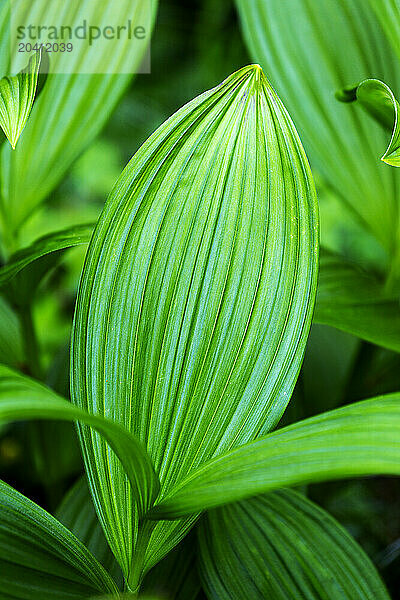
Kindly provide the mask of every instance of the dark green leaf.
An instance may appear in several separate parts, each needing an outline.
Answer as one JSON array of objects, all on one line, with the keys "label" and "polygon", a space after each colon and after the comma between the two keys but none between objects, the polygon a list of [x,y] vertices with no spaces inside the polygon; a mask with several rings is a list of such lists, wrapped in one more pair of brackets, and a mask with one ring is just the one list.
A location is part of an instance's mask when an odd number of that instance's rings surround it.
[{"label": "dark green leaf", "polygon": [[155,518],[176,518],[198,511],[218,506],[282,487],[340,478],[378,474],[400,475],[400,394],[393,394],[360,402],[301,421],[231,451],[206,463],[184,479],[152,510]]},{"label": "dark green leaf", "polygon": [[248,598],[259,600],[354,600],[389,600],[388,594],[373,565],[361,548],[344,529],[326,512],[298,493],[290,490],[282,490],[211,511],[207,514],[198,530],[200,549],[200,571],[209,600],[241,600]]},{"label": "dark green leaf", "polygon": [[0,364],[0,422],[17,421],[32,419],[43,419],[69,421],[80,421],[96,429],[107,441],[104,450],[110,459],[112,455],[111,449],[115,452],[129,477],[129,480],[134,491],[134,500],[137,504],[139,513],[143,513],[151,504],[158,491],[158,482],[147,454],[141,443],[131,434],[116,423],[104,418],[90,414],[62,398],[45,386]]},{"label": "dark green leaf", "polygon": [[[155,132],[133,158],[114,188],[91,241],[79,292],[74,326],[72,364],[72,393],[74,402],[90,411],[116,420],[144,441],[161,481],[162,495],[204,461],[273,428],[285,409],[298,374],[309,329],[315,294],[318,238],[315,193],[309,167],[296,132],[282,104],[257,65],[244,68],[182,108]],[[139,531],[128,482],[120,464],[105,453],[103,441],[85,428],[81,431],[87,467],[110,543],[133,590],[147,569],[180,540],[196,517],[184,523],[145,523]]]},{"label": "dark green leaf", "polygon": [[36,91],[41,59],[41,51],[35,53],[30,59],[26,69],[14,76],[6,76],[0,79],[0,125],[8,139],[13,149],[15,149],[16,144],[25,126],[33,105]]},{"label": "dark green leaf", "polygon": [[104,593],[117,591],[115,585],[110,577],[94,557],[76,537],[47,512],[0,480],[0,584],[2,600],[68,600],[84,598]]}]

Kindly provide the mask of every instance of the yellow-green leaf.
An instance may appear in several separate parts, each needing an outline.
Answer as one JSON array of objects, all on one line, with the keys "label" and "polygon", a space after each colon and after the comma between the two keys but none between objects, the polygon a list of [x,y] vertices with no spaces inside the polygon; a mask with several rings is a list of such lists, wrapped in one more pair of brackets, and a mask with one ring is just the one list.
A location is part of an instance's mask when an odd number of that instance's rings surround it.
[{"label": "yellow-green leaf", "polygon": [[6,76],[0,79],[0,125],[14,150],[18,140],[25,126],[34,102],[41,60],[41,51],[34,54],[30,59],[27,68],[14,76]]},{"label": "yellow-green leaf", "polygon": [[[136,434],[145,444],[161,481],[161,498],[182,479],[207,460],[268,431],[278,422],[289,400],[300,367],[311,320],[316,284],[318,234],[315,190],[306,157],[289,115],[257,64],[241,69],[182,108],[155,132],[132,159],[115,186],[91,240],[77,302],[72,347],[72,400],[92,413],[106,415]],[[145,572],[182,538],[196,518],[195,513],[182,522],[139,523],[129,483],[121,467],[107,451],[98,435],[84,427],[80,430],[88,471],[95,494],[95,503],[110,544],[133,590]]]}]

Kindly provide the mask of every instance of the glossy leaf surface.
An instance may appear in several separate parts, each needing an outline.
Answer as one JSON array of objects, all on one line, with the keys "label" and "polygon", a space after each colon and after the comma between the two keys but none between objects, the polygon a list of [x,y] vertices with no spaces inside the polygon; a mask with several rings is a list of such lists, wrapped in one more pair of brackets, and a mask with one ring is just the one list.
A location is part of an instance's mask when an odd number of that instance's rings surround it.
[{"label": "glossy leaf surface", "polygon": [[[74,402],[86,409],[119,422],[145,443],[161,482],[161,495],[204,461],[271,429],[281,416],[290,397],[299,370],[310,325],[316,282],[317,258],[317,229],[315,192],[306,158],[289,116],[257,65],[243,68],[181,109],[155,132],[132,159],[115,186],[97,226],[90,245],[78,297],[74,327],[72,361],[72,393]],[[131,567],[139,568],[139,560],[132,557],[137,544],[149,545],[142,572],[161,558],[165,548],[175,545],[189,525],[171,524],[147,525],[155,531],[138,532],[129,485],[120,465],[109,455],[98,435],[83,428],[82,435],[86,464],[108,539],[126,575],[136,582],[143,574],[132,574]]]},{"label": "glossy leaf surface", "polygon": [[379,474],[400,475],[400,394],[393,394],[356,403],[298,422],[211,460],[196,470],[170,492],[153,511],[154,517],[177,518],[193,512],[218,506],[284,487],[340,478]]}]

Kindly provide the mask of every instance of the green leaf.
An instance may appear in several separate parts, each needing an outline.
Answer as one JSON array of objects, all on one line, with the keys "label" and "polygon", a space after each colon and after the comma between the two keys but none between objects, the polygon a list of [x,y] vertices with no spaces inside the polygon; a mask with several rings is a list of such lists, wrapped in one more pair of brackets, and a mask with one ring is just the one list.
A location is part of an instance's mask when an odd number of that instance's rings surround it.
[{"label": "green leaf", "polygon": [[39,71],[41,60],[41,50],[32,55],[26,68],[15,76],[6,76],[0,79],[0,125],[8,139],[14,150],[18,140],[25,126],[32,108],[36,92]]},{"label": "green leaf", "polygon": [[158,491],[158,482],[147,454],[141,443],[131,434],[114,422],[88,413],[59,396],[49,388],[0,364],[0,422],[17,421],[32,419],[41,419],[68,421],[79,421],[97,430],[107,441],[104,450],[111,459],[110,447],[118,458],[129,477],[139,514],[144,512],[151,504]]},{"label": "green leaf", "polygon": [[315,314],[313,319],[318,323],[329,325],[348,332],[374,344],[400,352],[400,305],[398,297],[393,293],[385,292],[383,283],[356,265],[332,253],[323,250],[320,259],[320,270]]},{"label": "green leaf", "polygon": [[0,288],[7,288],[7,293],[15,304],[22,306],[31,304],[36,290],[40,281],[58,261],[66,249],[85,244],[89,242],[93,229],[93,224],[85,224],[52,233],[35,241],[28,247],[22,249],[12,255],[6,265],[0,268]]},{"label": "green leaf", "polygon": [[[273,428],[284,411],[297,378],[310,325],[316,285],[318,235],[315,192],[308,163],[287,112],[257,65],[244,68],[182,108],[155,132],[132,159],[113,190],[90,243],[77,302],[72,347],[72,400],[92,413],[104,415],[124,425],[145,443],[161,482],[162,495],[204,461]],[[128,483],[120,464],[105,454],[103,441],[83,427],[81,435],[88,471],[111,546],[133,590],[145,572],[183,537],[196,516],[185,523],[143,523],[139,530]]]},{"label": "green leaf", "polygon": [[[236,0],[246,43],[254,60],[260,63],[291,114],[303,142],[314,173],[342,201],[344,226],[346,225],[346,213],[355,215],[366,230],[371,231],[390,257],[399,249],[398,224],[398,199],[400,195],[400,179],[384,164],[377,162],[376,149],[385,148],[387,143],[387,133],[356,107],[343,105],[334,98],[336,90],[351,86],[369,77],[383,79],[393,89],[398,89],[400,82],[399,59],[369,3],[364,0],[321,0],[314,2],[307,0]],[[385,2],[370,0],[378,14]]]},{"label": "green leaf", "polygon": [[387,37],[390,41],[394,50],[397,54],[399,60],[400,58],[400,5],[399,0],[381,0],[378,2],[375,0],[369,0],[370,6],[374,11]]},{"label": "green leaf", "polygon": [[389,600],[389,596],[372,563],[362,549],[346,531],[329,514],[300,494],[290,490],[283,490],[210,511],[206,516],[198,529],[200,552],[200,572],[209,600],[241,600],[246,597],[255,600],[343,600]]},{"label": "green leaf", "polygon": [[384,83],[376,79],[367,79],[354,88],[342,90],[335,95],[339,100],[347,102],[358,101],[363,108],[382,125],[391,132],[391,136],[389,144],[381,159],[384,162],[392,166],[400,167],[400,138],[399,105],[391,89]]},{"label": "green leaf", "polygon": [[65,496],[55,515],[60,522],[73,533],[96,558],[113,577],[114,581],[122,582],[122,576],[120,568],[113,555],[107,542],[97,516],[86,478],[81,477]]},{"label": "green leaf", "polygon": [[[70,73],[71,53],[52,53],[50,60],[50,70],[43,91],[35,103],[24,133],[15,151],[3,146],[2,158],[3,212],[7,220],[7,226],[14,234],[35,209],[50,193],[62,179],[71,165],[100,131],[134,77],[130,74],[138,69],[143,58],[143,48],[137,49],[134,43],[127,36],[118,43],[116,52],[110,53],[105,42],[100,45],[96,60],[104,74],[91,74],[93,58],[86,51],[79,52],[77,72]],[[158,0],[124,0],[113,5],[113,21],[123,24],[130,20],[134,23],[149,23],[146,34],[150,36],[157,10]],[[18,3],[28,11],[23,22],[37,23],[39,14],[49,14],[48,0],[36,0],[30,5]],[[65,23],[73,22],[77,7],[73,2],[62,5],[63,14],[53,5],[58,21]],[[79,13],[86,16],[99,8],[103,10],[103,3],[83,0],[79,4]],[[67,71],[55,73],[51,71],[52,62],[56,61],[60,70],[64,67]],[[9,45],[0,42],[0,53],[9,54]],[[11,0],[2,0],[6,4]]]},{"label": "green leaf", "polygon": [[22,365],[23,361],[23,348],[20,324],[17,316],[5,299],[0,296],[0,363],[1,363],[16,367]]},{"label": "green leaf", "polygon": [[103,593],[115,592],[116,588],[111,578],[95,558],[76,537],[47,512],[0,480],[0,583],[2,600],[44,600],[65,600],[85,598]]},{"label": "green leaf", "polygon": [[381,474],[400,475],[400,393],[363,401],[310,418],[284,428],[213,459],[190,474],[156,505],[152,512],[153,518],[175,519],[194,512],[219,506],[283,487],[347,477]]}]

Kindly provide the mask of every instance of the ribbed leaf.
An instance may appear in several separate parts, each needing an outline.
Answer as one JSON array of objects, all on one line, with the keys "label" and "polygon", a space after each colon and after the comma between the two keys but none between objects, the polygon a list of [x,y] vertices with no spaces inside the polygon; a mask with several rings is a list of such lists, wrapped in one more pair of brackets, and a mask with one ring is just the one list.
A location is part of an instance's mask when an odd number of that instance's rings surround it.
[{"label": "ribbed leaf", "polygon": [[[51,53],[50,63],[57,60],[59,73],[49,72],[43,91],[34,106],[23,136],[15,151],[4,146],[2,156],[3,211],[7,218],[7,226],[14,232],[60,181],[72,163],[99,132],[132,79],[131,73],[137,70],[143,58],[143,45],[139,50],[127,36],[120,39],[115,52],[110,53],[106,43],[100,44],[96,58],[97,65],[104,74],[86,74],[93,72],[93,58],[83,51],[72,55],[66,52]],[[102,8],[112,11],[112,20],[121,24],[129,22],[147,24],[149,11],[151,11],[150,26],[154,23],[158,0],[125,0]],[[29,6],[26,2],[23,6],[29,11],[25,16],[25,23],[51,22],[52,10],[56,15],[56,23],[60,20],[60,5],[54,4],[50,6],[48,0],[36,0]],[[80,14],[89,15],[102,6],[101,2],[94,3],[90,0],[82,0],[79,6]],[[73,2],[62,5],[63,23],[73,22],[77,4]],[[1,52],[9,53],[9,45],[1,43]],[[63,62],[67,67],[67,75],[62,72]],[[71,73],[73,60],[76,72]]]},{"label": "ribbed leaf", "polygon": [[86,598],[108,592],[115,592],[116,588],[111,578],[95,558],[76,537],[47,512],[0,480],[0,584],[2,600],[68,600]]},{"label": "ribbed leaf", "polygon": [[33,53],[26,68],[15,76],[6,76],[0,79],[0,125],[8,139],[13,149],[15,149],[16,144],[25,126],[33,105],[36,91],[41,59],[41,51]]},{"label": "ribbed leaf", "polygon": [[[76,535],[113,577],[115,581],[120,582],[122,573],[108,545],[96,513],[87,483],[86,478],[81,478],[66,495],[56,514],[60,522]],[[169,553],[167,557],[152,569],[145,578],[140,593],[140,599],[159,595],[165,600],[195,600],[199,596],[200,586],[195,563],[195,543],[189,535],[180,545]]]},{"label": "ribbed leaf", "polygon": [[49,388],[0,364],[0,422],[17,421],[32,419],[43,419],[69,421],[80,421],[94,428],[107,440],[106,450],[111,455],[110,448],[117,455],[129,477],[133,490],[134,499],[140,513],[149,507],[158,490],[158,482],[149,459],[141,443],[132,435],[117,424],[101,417],[90,414],[57,395]]},{"label": "ribbed leaf", "polygon": [[377,474],[400,475],[400,394],[393,394],[360,402],[304,420],[233,450],[204,464],[178,484],[153,510],[153,517],[176,518],[198,511],[222,505],[283,487],[339,478]]},{"label": "ribbed leaf", "polygon": [[[25,300],[30,301],[32,297],[32,293],[35,289],[43,274],[46,273],[66,249],[88,243],[92,234],[93,229],[93,225],[75,225],[74,227],[49,234],[35,241],[28,247],[18,251],[12,256],[5,266],[0,268],[0,288],[7,286],[18,275],[20,275],[18,284],[22,288],[21,293],[21,301]],[[21,271],[24,271],[22,279],[20,278],[22,274]]]},{"label": "ribbed leaf", "polygon": [[390,41],[400,60],[400,0],[378,0],[369,0],[370,5],[375,12],[377,18],[380,22],[383,29],[387,37]]},{"label": "ribbed leaf", "polygon": [[[144,441],[161,481],[163,495],[183,477],[206,460],[271,429],[283,413],[298,374],[309,329],[315,291],[317,258],[317,230],[314,189],[307,161],[289,116],[257,65],[244,68],[182,108],[154,133],[133,158],[114,188],[92,238],[78,296],[73,338],[72,369],[73,401],[86,409],[118,421]],[[104,451],[104,443],[93,433],[83,428],[82,437],[87,467],[112,547],[132,585],[142,576],[139,557],[132,557],[139,544],[144,572],[182,537],[189,524],[145,524],[138,533],[128,481],[119,464]],[[145,556],[146,536],[151,536]]]},{"label": "ribbed leaf", "polygon": [[355,106],[344,106],[335,99],[336,90],[353,85],[371,76],[387,82],[392,89],[399,89],[400,78],[399,59],[373,11],[381,13],[384,5],[395,1],[335,0],[236,0],[246,41],[252,56],[267,72],[273,85],[289,110],[305,146],[313,170],[368,230],[372,231],[390,256],[399,249],[398,228],[398,201],[400,190],[398,174],[377,161],[377,151],[387,145],[387,133]]},{"label": "ribbed leaf", "polygon": [[382,282],[378,281],[374,276],[364,271],[354,264],[334,254],[323,251],[320,258],[320,269],[316,307],[314,318],[316,322],[332,326],[350,333],[370,342],[400,352],[400,306],[398,297],[392,293],[386,293]]},{"label": "ribbed leaf", "polygon": [[209,600],[242,600],[246,598],[257,600],[337,600],[389,600],[389,596],[373,565],[361,548],[343,528],[326,512],[300,494],[290,490],[282,490],[208,512],[199,529],[200,571]]},{"label": "ribbed leaf", "polygon": [[358,86],[340,91],[336,95],[339,100],[346,102],[352,102],[357,100],[361,106],[381,124],[392,133],[389,144],[381,159],[384,162],[392,166],[400,167],[400,132],[399,113],[400,107],[391,89],[384,83],[376,79],[367,79],[359,84]]},{"label": "ribbed leaf", "polygon": [[104,534],[97,516],[89,490],[86,478],[80,478],[65,496],[55,515],[59,521],[75,535],[88,549],[112,576],[115,581],[121,581],[121,572],[105,538]]}]

